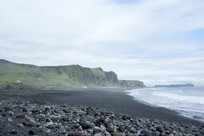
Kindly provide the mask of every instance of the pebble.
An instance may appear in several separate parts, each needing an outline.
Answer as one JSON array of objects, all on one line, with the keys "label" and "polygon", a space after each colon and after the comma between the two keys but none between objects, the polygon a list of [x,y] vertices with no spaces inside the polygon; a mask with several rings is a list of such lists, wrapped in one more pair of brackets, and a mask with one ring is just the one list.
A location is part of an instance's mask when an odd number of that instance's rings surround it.
[{"label": "pebble", "polygon": [[[1,101],[2,105],[9,105],[5,107],[0,105],[0,118],[1,116],[0,126],[4,127],[0,129],[4,131],[0,131],[0,136],[7,135],[42,135],[57,136],[55,135],[64,136],[127,136],[162,136],[169,135],[167,136],[190,135],[204,135],[204,124],[196,124],[198,125],[187,124],[168,122],[157,120],[152,120],[143,118],[133,117],[128,115],[110,112],[103,109],[94,108],[83,106],[56,105],[43,104],[39,104],[26,102],[21,101],[20,103],[17,102],[9,103],[5,101]],[[8,132],[3,130],[13,130]]]},{"label": "pebble", "polygon": [[17,131],[13,130],[9,132],[11,133],[9,134],[17,134]]},{"label": "pebble", "polygon": [[37,135],[35,131],[31,130],[27,132],[29,133],[27,134],[33,135]]},{"label": "pebble", "polygon": [[16,117],[17,118],[25,118],[25,115],[21,114],[17,114]]},{"label": "pebble", "polygon": [[102,132],[102,129],[99,127],[95,126],[93,129],[93,133],[95,134],[96,133]]},{"label": "pebble", "polygon": [[105,129],[110,133],[116,132],[115,131],[113,126],[109,126]]}]

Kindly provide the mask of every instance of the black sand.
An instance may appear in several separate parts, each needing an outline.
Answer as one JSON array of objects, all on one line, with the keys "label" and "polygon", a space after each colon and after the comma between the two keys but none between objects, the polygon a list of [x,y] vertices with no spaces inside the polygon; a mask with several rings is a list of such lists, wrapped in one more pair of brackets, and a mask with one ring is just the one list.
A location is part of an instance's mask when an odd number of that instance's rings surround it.
[{"label": "black sand", "polygon": [[21,100],[26,101],[30,101],[30,102],[46,104],[46,103],[53,104],[60,104],[77,105],[94,107],[99,108],[104,108],[111,111],[128,114],[131,115],[141,117],[153,119],[157,119],[165,121],[186,123],[195,124],[199,123],[200,122],[180,116],[177,112],[169,110],[164,108],[152,107],[148,105],[143,104],[134,100],[132,97],[125,94],[124,90],[120,89],[68,89],[66,90],[38,90],[40,91],[34,90],[30,91],[20,90],[0,91],[0,99],[3,100],[17,101]]}]

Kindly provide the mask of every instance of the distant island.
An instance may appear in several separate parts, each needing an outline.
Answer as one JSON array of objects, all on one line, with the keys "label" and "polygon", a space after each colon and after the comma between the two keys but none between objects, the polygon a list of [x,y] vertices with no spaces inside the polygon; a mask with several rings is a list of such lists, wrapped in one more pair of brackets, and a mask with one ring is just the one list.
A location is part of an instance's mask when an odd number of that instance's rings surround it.
[{"label": "distant island", "polygon": [[13,87],[15,88],[20,86],[20,88],[31,88],[35,87],[46,88],[50,88],[55,87],[53,88],[74,87],[79,87],[83,88],[92,87],[105,87],[109,88],[118,87],[125,87],[129,88],[145,87],[144,83],[142,81],[134,80],[119,80],[115,72],[111,71],[107,72],[105,70],[104,72],[102,68],[89,68],[83,67],[79,65],[59,66],[38,66],[26,64],[21,64],[15,63],[2,59],[0,59],[0,88],[4,87],[8,89]]},{"label": "distant island", "polygon": [[194,87],[194,85],[190,83],[186,83],[188,84],[177,84],[163,85],[156,85],[153,87]]}]

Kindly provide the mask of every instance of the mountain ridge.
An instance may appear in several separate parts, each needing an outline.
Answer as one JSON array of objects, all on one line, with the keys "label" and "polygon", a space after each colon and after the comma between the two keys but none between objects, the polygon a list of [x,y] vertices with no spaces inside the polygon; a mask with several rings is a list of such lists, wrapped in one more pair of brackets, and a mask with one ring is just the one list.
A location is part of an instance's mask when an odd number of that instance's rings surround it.
[{"label": "mountain ridge", "polygon": [[60,87],[129,87],[133,88],[138,87],[145,87],[144,83],[142,81],[134,80],[119,80],[116,73],[112,71],[105,71],[101,68],[100,67],[96,68],[93,68],[83,67],[79,65],[74,65],[52,66],[40,66],[28,64],[21,64],[13,62],[8,61],[3,59],[0,59],[0,81],[1,83],[10,82],[15,82],[19,81],[24,84],[33,85],[49,86]]}]

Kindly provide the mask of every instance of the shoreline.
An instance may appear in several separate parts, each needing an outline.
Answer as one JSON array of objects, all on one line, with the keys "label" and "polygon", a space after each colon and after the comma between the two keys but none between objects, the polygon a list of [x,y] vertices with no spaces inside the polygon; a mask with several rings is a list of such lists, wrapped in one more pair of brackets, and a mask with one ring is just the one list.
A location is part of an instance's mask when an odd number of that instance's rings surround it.
[{"label": "shoreline", "polygon": [[87,106],[97,108],[101,108],[118,113],[126,114],[142,118],[157,119],[165,121],[174,122],[184,123],[197,124],[203,123],[186,117],[181,116],[178,112],[164,108],[160,107],[153,107],[149,105],[147,105],[135,100],[134,97],[130,96],[125,93],[126,89],[112,88],[114,89],[101,88],[95,89],[97,88],[74,88],[76,89],[71,88],[73,89],[61,90],[38,90],[24,91],[26,90],[18,91],[12,90],[5,92],[6,91],[1,91],[0,93],[4,93],[3,97],[1,94],[1,99],[9,99],[12,101],[21,100],[26,101],[30,101],[31,103],[48,104],[67,104],[72,106],[76,105],[83,106]]},{"label": "shoreline", "polygon": [[[158,97],[154,97],[152,93],[151,93],[150,96],[148,92],[146,95],[145,90],[147,93],[148,89],[148,88],[144,88],[144,90],[137,89],[129,90],[125,91],[127,95],[132,96],[134,100],[146,105],[153,107],[158,107],[167,108],[165,109],[177,112],[177,114],[183,117],[194,120],[199,122],[204,123],[202,112],[202,110],[201,111],[196,111],[194,114],[193,110],[194,112],[193,108],[191,111],[192,106],[191,108],[187,107],[184,109],[185,108],[180,108],[175,102],[175,105],[168,104],[171,102],[172,104],[174,101],[172,102],[167,101],[163,98],[160,103],[160,101],[154,101],[158,99],[156,98]],[[149,88],[150,93],[152,90],[156,93],[157,91],[162,93],[163,89],[155,91],[155,90],[154,86],[153,88]],[[184,98],[184,100],[180,102],[185,106],[186,106],[184,102],[186,101]],[[181,89],[179,88],[173,88],[176,89]],[[180,95],[181,94],[178,94],[178,98]],[[202,109],[202,105],[201,107],[200,105],[201,109]],[[166,92],[169,93],[171,92]],[[169,89],[168,87],[167,89]],[[172,99],[174,99],[173,97]],[[188,101],[190,101],[189,99]],[[186,90],[186,87],[185,88]],[[151,96],[153,97],[150,97]],[[168,96],[167,97],[168,99]],[[152,99],[153,98],[155,99]],[[200,112],[200,115],[199,113]]]},{"label": "shoreline", "polygon": [[58,135],[63,136],[128,136],[133,136],[152,135],[156,136],[165,135],[173,136],[182,135],[204,135],[204,125],[200,124],[192,124],[171,122],[163,121],[155,119],[150,119],[130,116],[125,114],[117,113],[103,109],[96,108],[85,106],[72,106],[65,104],[47,104],[31,103],[27,101],[21,101],[11,102],[6,100],[1,102],[0,107],[0,114],[1,118],[0,123],[0,135],[8,136],[17,135],[21,136],[22,135],[26,136],[29,135],[45,135],[54,136]]}]

